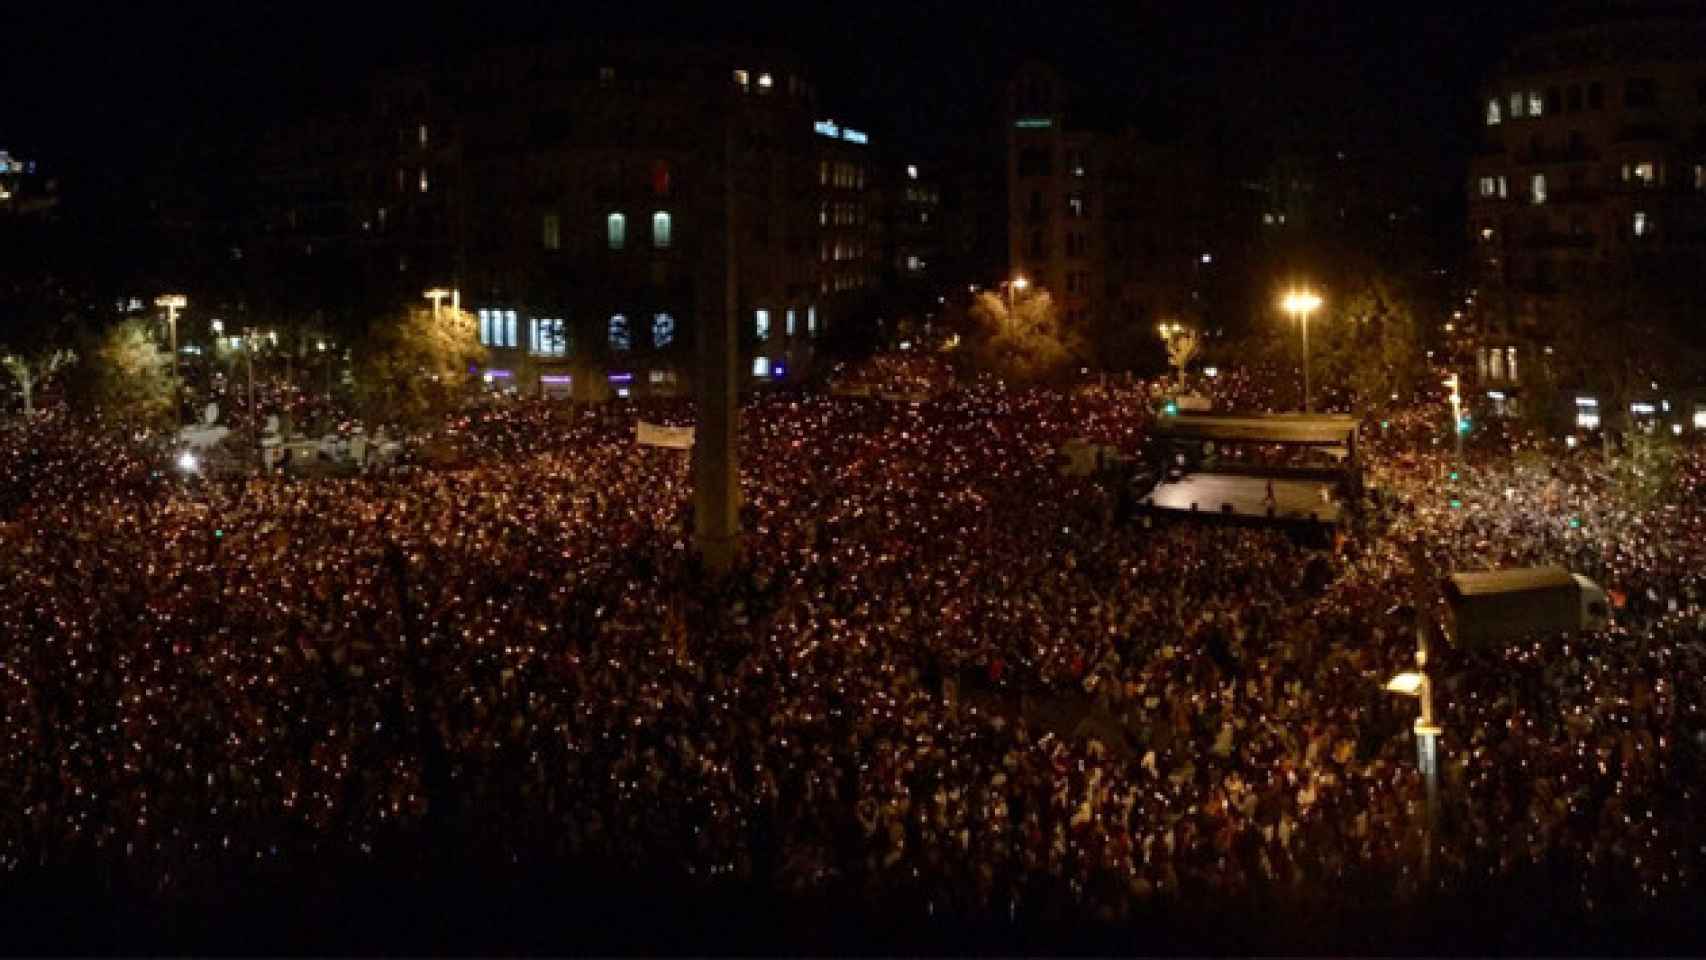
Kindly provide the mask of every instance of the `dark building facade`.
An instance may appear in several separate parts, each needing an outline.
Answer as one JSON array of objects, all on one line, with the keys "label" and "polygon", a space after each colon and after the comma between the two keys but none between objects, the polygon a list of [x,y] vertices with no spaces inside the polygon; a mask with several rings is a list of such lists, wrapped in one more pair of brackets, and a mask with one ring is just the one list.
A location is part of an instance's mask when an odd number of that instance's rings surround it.
[{"label": "dark building facade", "polygon": [[1545,354],[1571,281],[1625,282],[1633,265],[1656,259],[1683,260],[1706,269],[1706,19],[1672,13],[1675,5],[1625,4],[1607,14],[1578,18],[1518,43],[1488,78],[1474,107],[1483,134],[1467,183],[1474,294],[1464,326],[1481,383],[1497,390],[1518,386]]},{"label": "dark building facade", "polygon": [[1139,134],[1129,122],[1081,107],[1081,91],[1053,67],[1034,62],[1019,67],[1008,86],[1002,123],[1006,133],[1007,260],[1010,278],[1021,277],[1050,293],[1067,323],[1092,336],[1101,359],[1120,366],[1145,353],[1159,357],[1154,324],[1165,319],[1207,329],[1220,324],[1228,271],[1237,269],[1254,238],[1260,204],[1250,189],[1222,169],[1212,152],[1182,143],[1156,142]]},{"label": "dark building facade", "polygon": [[897,281],[925,281],[939,245],[938,187],[880,151],[867,130],[825,112],[802,63],[776,51],[610,48],[578,53],[541,47],[480,55],[453,69],[392,71],[376,82],[361,109],[275,131],[261,152],[255,186],[259,211],[249,251],[257,275],[292,276],[294,289],[257,292],[254,297],[293,303],[299,311],[372,311],[419,303],[427,289],[443,288],[479,319],[482,340],[494,353],[488,377],[495,384],[593,396],[683,390],[695,314],[714,265],[735,275],[745,365],[757,382],[787,379],[810,367],[823,339],[836,325],[865,322]]}]

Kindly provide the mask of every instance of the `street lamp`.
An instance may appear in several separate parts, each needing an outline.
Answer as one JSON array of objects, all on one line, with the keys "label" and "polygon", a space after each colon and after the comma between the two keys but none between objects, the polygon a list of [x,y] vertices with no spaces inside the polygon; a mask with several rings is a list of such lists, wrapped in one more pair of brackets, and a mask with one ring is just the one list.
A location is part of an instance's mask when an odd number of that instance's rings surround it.
[{"label": "street lamp", "polygon": [[1030,284],[1029,280],[1021,275],[1002,282],[1001,286],[1007,290],[1008,307],[1007,324],[1010,332],[1014,324],[1014,312],[1016,308],[1015,291],[1021,291],[1027,289]]},{"label": "street lamp", "polygon": [[441,308],[443,300],[452,297],[452,291],[441,287],[435,287],[424,292],[423,297],[433,302],[433,314],[435,319],[441,318]]},{"label": "street lamp", "polygon": [[1417,698],[1421,710],[1413,726],[1417,747],[1417,765],[1424,778],[1426,795],[1427,843],[1423,852],[1424,878],[1430,873],[1432,842],[1438,826],[1439,804],[1438,741],[1443,731],[1435,719],[1432,682],[1428,672],[1427,622],[1414,608],[1403,606],[1396,609],[1407,619],[1413,618],[1417,645],[1415,656],[1416,670],[1397,673],[1384,685],[1387,692]]},{"label": "street lamp", "polygon": [[1311,412],[1308,324],[1309,316],[1322,305],[1322,297],[1307,289],[1294,289],[1286,294],[1282,301],[1282,308],[1300,322],[1302,334],[1304,381],[1304,412]]},{"label": "street lamp", "polygon": [[176,415],[180,429],[182,426],[182,411],[181,380],[176,328],[178,312],[187,306],[187,297],[182,294],[165,294],[156,298],[155,305],[163,308],[167,311],[174,386],[174,402],[177,408]]},{"label": "street lamp", "polygon": [[1452,430],[1458,467],[1462,468],[1463,452],[1463,438],[1465,431],[1465,422],[1462,411],[1462,399],[1459,374],[1454,373],[1444,379],[1443,384],[1451,391],[1448,398],[1452,412]]}]

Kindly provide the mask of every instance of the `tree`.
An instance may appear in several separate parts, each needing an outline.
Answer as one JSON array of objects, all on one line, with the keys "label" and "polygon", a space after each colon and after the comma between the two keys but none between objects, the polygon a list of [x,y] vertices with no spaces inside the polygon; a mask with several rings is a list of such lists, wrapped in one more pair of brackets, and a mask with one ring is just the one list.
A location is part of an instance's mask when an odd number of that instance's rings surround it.
[{"label": "tree", "polygon": [[67,378],[67,395],[74,406],[87,412],[98,413],[129,423],[151,427],[164,423],[171,410],[173,391],[170,355],[161,348],[151,323],[145,317],[135,317],[116,323],[79,352],[80,359],[73,376]]},{"label": "tree", "polygon": [[29,267],[13,264],[0,278],[0,366],[16,384],[20,393],[23,412],[27,415],[34,413],[37,389],[76,358],[72,347],[78,319],[88,307],[74,296],[69,282],[43,269],[39,272],[29,272]]},{"label": "tree", "polygon": [[355,386],[358,403],[367,415],[375,419],[422,422],[453,408],[472,380],[471,371],[487,361],[487,352],[478,341],[478,323],[471,313],[450,309],[409,308],[400,315],[375,323],[355,349]]},{"label": "tree", "polygon": [[74,361],[76,355],[68,349],[50,349],[29,355],[15,353],[0,355],[0,368],[4,368],[19,386],[24,416],[34,414],[34,395],[36,387],[50,378],[59,370]]},{"label": "tree", "polygon": [[1012,302],[996,293],[982,293],[974,301],[968,315],[973,327],[972,351],[980,366],[1005,378],[1023,381],[1046,379],[1059,374],[1068,368],[1081,347],[1078,336],[1064,326],[1049,294],[1040,292],[1016,293]]},{"label": "tree", "polygon": [[1166,346],[1169,362],[1176,370],[1178,375],[1182,378],[1188,366],[1200,351],[1200,334],[1194,330],[1184,329],[1166,338]]}]

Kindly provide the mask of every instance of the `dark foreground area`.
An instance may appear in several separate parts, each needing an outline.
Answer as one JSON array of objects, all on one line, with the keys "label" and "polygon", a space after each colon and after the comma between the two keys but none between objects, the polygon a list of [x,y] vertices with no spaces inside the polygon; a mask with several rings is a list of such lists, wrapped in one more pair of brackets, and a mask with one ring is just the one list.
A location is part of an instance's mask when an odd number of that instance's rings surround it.
[{"label": "dark foreground area", "polygon": [[403,869],[374,864],[329,864],[313,874],[256,878],[233,884],[223,896],[165,901],[133,890],[96,892],[89,876],[2,890],[8,953],[37,955],[155,954],[615,954],[1021,954],[1694,955],[1706,948],[1695,903],[1608,907],[1592,915],[1551,900],[1544,882],[1516,880],[1478,892],[1459,892],[1428,903],[1319,897],[1303,901],[1205,896],[1198,901],[1157,900],[1122,920],[1079,921],[1024,914],[994,920],[882,907],[832,890],[802,898],[739,883],[689,885],[595,868],[495,870],[442,862]]}]

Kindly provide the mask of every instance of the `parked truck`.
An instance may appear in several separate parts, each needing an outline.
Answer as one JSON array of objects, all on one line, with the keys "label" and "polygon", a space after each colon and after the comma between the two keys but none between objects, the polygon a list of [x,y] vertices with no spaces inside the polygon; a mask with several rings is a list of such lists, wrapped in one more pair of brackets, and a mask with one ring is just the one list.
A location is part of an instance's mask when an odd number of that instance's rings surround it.
[{"label": "parked truck", "polygon": [[1608,626],[1609,614],[1605,591],[1592,581],[1558,566],[1536,567],[1452,574],[1444,585],[1447,633],[1455,644],[1473,647],[1508,642],[1534,633],[1598,630]]}]

